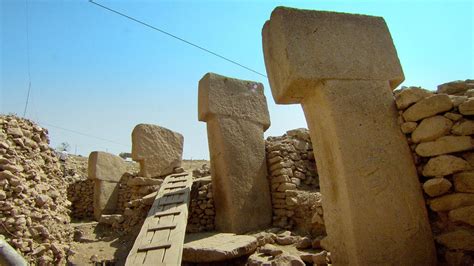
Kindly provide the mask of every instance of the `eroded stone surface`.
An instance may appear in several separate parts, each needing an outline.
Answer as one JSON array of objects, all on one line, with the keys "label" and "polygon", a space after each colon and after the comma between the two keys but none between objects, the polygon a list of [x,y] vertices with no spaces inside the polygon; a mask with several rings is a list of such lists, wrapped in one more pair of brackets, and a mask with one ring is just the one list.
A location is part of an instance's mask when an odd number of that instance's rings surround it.
[{"label": "eroded stone surface", "polygon": [[459,112],[464,115],[474,115],[474,98],[470,98],[464,102],[463,103],[459,105]]},{"label": "eroded stone surface", "polygon": [[132,133],[132,159],[140,163],[140,175],[146,177],[155,177],[162,176],[173,173],[174,168],[181,166],[184,139],[182,135],[178,133],[157,125],[145,124],[139,124],[134,129]]},{"label": "eroded stone surface", "polygon": [[183,252],[183,261],[196,263],[215,262],[228,260],[251,254],[257,249],[257,240],[255,237],[246,235],[238,235],[227,233],[208,233],[206,234],[202,233],[200,234],[190,234],[186,236]]},{"label": "eroded stone surface", "polygon": [[396,93],[395,97],[395,101],[398,109],[406,109],[406,108],[422,99],[423,99],[433,94],[433,93],[420,87],[411,87],[404,89],[397,93]]},{"label": "eroded stone surface", "polygon": [[106,152],[95,151],[90,153],[88,163],[88,178],[106,181],[115,182],[119,182],[122,176],[126,171],[126,164],[124,160],[120,157]]},{"label": "eroded stone surface", "polygon": [[465,206],[467,207],[463,207],[452,210],[449,213],[449,219],[455,222],[463,222],[471,225],[474,226],[474,206]]},{"label": "eroded stone surface", "polygon": [[[432,236],[416,171],[407,143],[398,126],[393,97],[390,91],[404,79],[390,35],[382,18],[347,14],[278,8],[273,11],[270,21],[266,22],[262,33],[265,61],[274,99],[278,104],[301,103],[305,114],[314,148],[320,179],[321,192],[324,196],[323,206],[328,238],[327,242],[334,264],[347,264],[354,262],[361,264],[435,264],[436,260]],[[452,108],[452,101],[447,96],[440,100],[439,108],[423,110],[424,104],[412,111],[408,112],[422,101],[416,103],[407,110],[410,121],[416,121]],[[406,202],[395,207],[401,196]]]},{"label": "eroded stone surface", "polygon": [[468,193],[454,193],[452,194],[446,195],[438,198],[432,199],[429,204],[430,204],[430,208],[434,211],[447,211],[466,206],[474,205],[474,194]]},{"label": "eroded stone surface", "polygon": [[270,189],[267,178],[267,169],[263,134],[270,124],[266,99],[263,93],[263,87],[261,83],[230,78],[211,73],[207,73],[199,82],[199,120],[207,122],[208,141],[210,150],[212,186],[216,212],[215,224],[217,229],[224,232],[241,233],[266,227],[271,223],[272,211],[271,206]]},{"label": "eroded stone surface", "polygon": [[455,190],[459,192],[463,192],[474,193],[474,172],[463,172],[457,174],[453,176]]},{"label": "eroded stone surface", "polygon": [[423,184],[423,188],[426,194],[427,194],[432,197],[439,196],[448,192],[452,185],[450,181],[444,178],[434,178],[427,181]]},{"label": "eroded stone surface", "polygon": [[459,229],[454,231],[442,234],[436,237],[436,241],[450,249],[459,249],[471,251],[474,251],[474,233],[464,229]]},{"label": "eroded stone surface", "polygon": [[449,155],[443,155],[435,157],[430,159],[423,169],[423,176],[444,176],[452,174],[458,172],[470,169],[471,168],[468,162],[461,158],[455,156]]},{"label": "eroded stone surface", "polygon": [[463,151],[471,150],[473,146],[471,141],[471,137],[467,136],[443,136],[434,141],[427,142],[421,143],[417,146],[415,150],[417,154],[423,157],[427,157],[445,154]]},{"label": "eroded stone surface", "polygon": [[440,137],[446,135],[450,130],[454,123],[446,117],[437,115],[439,116],[436,116],[424,119],[421,122],[413,132],[412,135],[412,139],[414,143],[424,142],[429,141],[435,140]]},{"label": "eroded stone surface", "polygon": [[430,97],[425,98],[421,100],[406,110],[403,114],[404,119],[407,121],[417,121],[437,114],[443,112],[450,110],[453,106],[451,99],[446,95],[440,94],[442,95],[434,95]]}]

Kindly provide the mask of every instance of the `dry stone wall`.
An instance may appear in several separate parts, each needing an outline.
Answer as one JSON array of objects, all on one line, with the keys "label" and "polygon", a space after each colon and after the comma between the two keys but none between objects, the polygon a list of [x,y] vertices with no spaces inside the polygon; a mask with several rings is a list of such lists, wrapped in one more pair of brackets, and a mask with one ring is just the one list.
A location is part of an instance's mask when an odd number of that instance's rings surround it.
[{"label": "dry stone wall", "polygon": [[306,233],[310,233],[314,235],[320,235],[325,233],[324,227],[322,206],[321,205],[321,195],[319,192],[319,180],[311,140],[307,129],[296,129],[288,131],[285,135],[278,137],[269,137],[266,142],[267,161],[272,197],[273,219],[273,225],[279,227],[287,229],[296,229]]},{"label": "dry stone wall", "polygon": [[474,261],[474,158],[472,134],[474,136],[474,80],[450,82],[439,86],[437,92],[429,91],[419,87],[410,87],[394,92],[396,104],[400,114],[399,121],[402,132],[406,134],[408,143],[411,148],[428,208],[432,230],[435,237],[439,257],[450,265],[472,265]]},{"label": "dry stone wall", "polygon": [[214,222],[215,220],[215,213],[214,202],[212,192],[212,185],[210,177],[205,177],[194,180],[192,187],[190,202],[189,211],[188,223],[186,229],[187,232],[192,233],[210,231],[214,230],[215,226]]},{"label": "dry stone wall", "polygon": [[92,219],[94,210],[93,208],[94,188],[94,181],[85,177],[67,177],[66,179],[69,184],[67,191],[67,196],[69,201],[71,201],[71,217],[77,219]]},{"label": "dry stone wall", "polygon": [[6,116],[0,115],[0,234],[4,235],[7,241],[29,261],[37,265],[56,264],[65,264],[65,259],[69,251],[68,243],[72,240],[72,231],[70,225],[69,209],[71,202],[66,198],[67,183],[64,181],[60,163],[54,152],[49,146],[48,131],[30,121],[13,116]]}]

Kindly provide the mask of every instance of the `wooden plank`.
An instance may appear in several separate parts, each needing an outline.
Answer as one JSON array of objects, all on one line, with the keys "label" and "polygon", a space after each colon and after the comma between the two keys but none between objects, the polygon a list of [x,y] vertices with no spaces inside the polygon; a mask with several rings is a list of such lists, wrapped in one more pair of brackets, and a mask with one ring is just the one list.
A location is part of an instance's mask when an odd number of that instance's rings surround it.
[{"label": "wooden plank", "polygon": [[182,190],[173,191],[175,192],[169,192],[162,195],[164,196],[168,196],[180,194],[183,194],[187,191],[180,189]]},{"label": "wooden plank", "polygon": [[168,243],[162,243],[154,245],[153,244],[149,244],[138,248],[138,252],[144,252],[152,250],[160,249],[164,249],[169,248],[173,245],[172,244],[171,242],[166,242]]},{"label": "wooden plank", "polygon": [[185,203],[183,198],[180,197],[185,194],[174,194],[169,197],[175,196],[179,196],[174,200],[172,200],[165,203],[159,204],[162,206],[174,204],[180,204]]},{"label": "wooden plank", "polygon": [[177,189],[186,188],[186,185],[176,185],[172,186],[167,186],[163,188],[166,190],[172,190]]},{"label": "wooden plank", "polygon": [[[188,212],[188,207],[190,199],[190,190],[186,190],[188,192],[180,196],[182,201],[183,200],[185,204],[181,204],[177,209],[182,209],[182,213],[178,216],[174,216],[174,220],[177,224],[176,228],[170,232],[169,241],[173,243],[173,246],[166,250],[163,260],[164,264],[165,263],[171,264],[177,261],[181,262],[183,248],[187,222]],[[190,179],[188,183],[189,188],[192,184],[192,181]]]},{"label": "wooden plank", "polygon": [[173,180],[174,179],[170,180],[166,183],[169,184],[171,184],[183,182],[187,182],[189,180],[187,179],[175,179]]},{"label": "wooden plank", "polygon": [[189,174],[187,173],[183,172],[185,173],[174,174],[170,175],[171,178],[175,178],[179,177],[186,176]]},{"label": "wooden plank", "polygon": [[[170,229],[166,229],[166,230],[155,231],[150,244],[158,244],[162,242],[168,242],[169,235],[170,233]],[[156,250],[148,252],[144,262],[146,263],[147,261],[162,262],[165,252],[164,248],[159,250]],[[158,218],[160,223],[169,223],[173,222],[173,217],[175,216],[165,216]],[[164,207],[168,209],[165,210],[175,211],[176,207],[173,205],[168,205]],[[172,200],[177,196],[170,196],[165,198]]]},{"label": "wooden plank", "polygon": [[[150,244],[152,240],[154,232],[148,232],[147,229],[149,224],[156,223],[156,218],[152,217],[153,216],[148,215],[143,224],[139,234],[131,251],[135,252],[134,258],[129,261],[127,257],[127,265],[139,265],[144,263],[146,256],[146,252],[138,252],[138,248],[141,246]],[[157,210],[163,210],[164,207],[160,205],[160,202],[164,202],[167,198],[157,198],[154,203],[149,213],[153,213]]]},{"label": "wooden plank", "polygon": [[181,213],[181,211],[179,210],[175,211],[164,211],[158,212],[153,215],[156,217],[160,217],[170,215],[177,215]]},{"label": "wooden plank", "polygon": [[149,226],[147,230],[150,231],[158,231],[168,229],[175,229],[177,225],[176,223],[171,223],[173,224],[159,224],[155,226]]},{"label": "wooden plank", "polygon": [[[126,265],[180,265],[181,263],[185,232],[187,221],[189,200],[192,183],[192,177],[188,176],[186,180],[181,180],[174,182],[168,182],[172,180],[169,175],[165,180],[157,195],[139,234],[127,259]],[[170,185],[178,182],[186,183],[183,185]],[[175,176],[177,177],[182,176],[186,176],[187,174]]]}]

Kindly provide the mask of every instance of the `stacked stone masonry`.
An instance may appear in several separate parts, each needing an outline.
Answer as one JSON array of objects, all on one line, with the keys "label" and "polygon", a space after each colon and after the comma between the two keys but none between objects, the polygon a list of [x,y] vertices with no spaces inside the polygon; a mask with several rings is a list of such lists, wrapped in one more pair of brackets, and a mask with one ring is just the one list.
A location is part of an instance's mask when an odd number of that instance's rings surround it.
[{"label": "stacked stone masonry", "polygon": [[430,222],[437,246],[439,261],[445,261],[450,265],[472,265],[474,261],[474,154],[473,150],[474,120],[474,80],[465,80],[446,83],[439,86],[437,92],[429,91],[419,87],[410,87],[395,91],[394,95],[399,113],[399,121],[402,132],[406,134],[408,143],[412,151],[429,212]]},{"label": "stacked stone masonry", "polygon": [[214,220],[215,222],[215,213],[214,202],[212,192],[212,185],[210,176],[209,177],[201,178],[193,180],[189,210],[188,224],[187,225],[186,231],[190,233],[202,232],[209,231],[213,231],[215,227]]},{"label": "stacked stone masonry", "polygon": [[67,192],[67,184],[63,179],[63,172],[56,154],[49,146],[48,131],[28,120],[18,118],[14,116],[6,116],[0,115],[0,234],[4,236],[8,242],[30,262],[39,265],[64,264],[69,251],[69,244],[72,239],[72,230],[70,226],[70,201],[66,198]]},{"label": "stacked stone masonry", "polygon": [[311,140],[307,129],[295,129],[280,137],[269,137],[266,142],[267,164],[271,189],[273,213],[273,225],[279,227],[287,229],[291,229],[295,228],[305,233],[309,233],[313,235],[320,235],[325,233],[321,203],[321,195],[319,192],[319,181]]}]

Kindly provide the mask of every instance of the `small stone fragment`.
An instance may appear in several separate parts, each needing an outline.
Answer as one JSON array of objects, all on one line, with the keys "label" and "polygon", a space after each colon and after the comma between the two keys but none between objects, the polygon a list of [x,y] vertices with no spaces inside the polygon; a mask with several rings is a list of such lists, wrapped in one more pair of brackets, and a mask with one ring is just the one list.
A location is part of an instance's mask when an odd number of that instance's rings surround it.
[{"label": "small stone fragment", "polygon": [[456,249],[472,251],[474,251],[474,233],[464,229],[458,229],[458,230],[446,233],[444,233],[440,235],[435,237],[435,240],[439,243],[447,247],[447,248],[455,250]]},{"label": "small stone fragment", "polygon": [[461,158],[451,155],[439,155],[441,156],[434,157],[430,159],[423,169],[423,176],[444,176],[452,174],[458,172],[470,169],[471,167],[468,162]]},{"label": "small stone fragment", "polygon": [[439,196],[448,192],[452,185],[447,179],[443,178],[434,178],[427,181],[423,184],[423,189],[425,193],[432,197],[434,197]]},{"label": "small stone fragment", "polygon": [[422,120],[418,127],[413,131],[412,135],[412,139],[414,143],[425,142],[435,140],[440,137],[446,135],[450,130],[453,125],[452,121],[442,116],[437,115],[437,116],[427,118]]},{"label": "small stone fragment", "polygon": [[409,87],[402,90],[395,95],[395,100],[397,107],[397,108],[402,110],[405,109],[411,105],[429,96],[433,95],[433,93],[420,87]]},{"label": "small stone fragment", "polygon": [[469,99],[464,102],[465,103],[460,104],[458,108],[460,113],[464,115],[474,115],[474,98],[469,98]]},{"label": "small stone fragment", "polygon": [[472,225],[470,226],[474,226],[474,205],[472,206],[468,206],[455,209],[450,211],[448,215],[449,219],[454,222],[462,222]]},{"label": "small stone fragment", "polygon": [[431,209],[434,211],[438,212],[443,211],[448,211],[462,207],[467,206],[474,205],[474,194],[468,193],[452,193],[454,194],[450,194],[446,195],[430,200],[429,204]]},{"label": "small stone fragment", "polygon": [[455,174],[453,178],[454,182],[455,191],[459,192],[463,192],[474,193],[474,172],[463,172],[461,173]]},{"label": "small stone fragment", "polygon": [[473,135],[474,133],[474,121],[470,120],[464,120],[457,123],[452,127],[451,132],[455,135]]},{"label": "small stone fragment", "polygon": [[404,134],[408,134],[413,132],[416,128],[417,127],[417,123],[415,122],[405,122],[401,125],[401,129]]},{"label": "small stone fragment", "polygon": [[423,99],[418,102],[407,109],[403,114],[405,121],[417,121],[422,119],[428,117],[435,115],[439,113],[449,111],[453,106],[451,99],[446,95],[441,94],[437,95],[434,95]]},{"label": "small stone fragment", "polygon": [[419,143],[415,150],[417,154],[423,157],[429,157],[444,154],[457,152],[471,150],[473,146],[471,141],[471,137],[467,136],[443,136],[434,141]]}]

